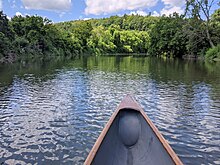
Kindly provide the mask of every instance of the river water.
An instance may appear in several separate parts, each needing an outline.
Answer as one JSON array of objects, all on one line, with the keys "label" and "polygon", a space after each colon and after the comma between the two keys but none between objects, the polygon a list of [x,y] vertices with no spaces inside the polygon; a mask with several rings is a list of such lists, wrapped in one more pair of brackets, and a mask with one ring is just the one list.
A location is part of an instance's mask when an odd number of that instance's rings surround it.
[{"label": "river water", "polygon": [[34,61],[36,62],[22,62],[18,64],[0,66],[0,164],[82,164],[103,128],[122,98],[128,93],[134,95],[136,99],[144,109],[147,114],[173,148],[184,164],[198,165],[203,164],[220,164],[220,63],[209,63],[201,61],[189,61],[166,59],[131,57],[91,57],[72,60],[55,60],[52,62]]}]

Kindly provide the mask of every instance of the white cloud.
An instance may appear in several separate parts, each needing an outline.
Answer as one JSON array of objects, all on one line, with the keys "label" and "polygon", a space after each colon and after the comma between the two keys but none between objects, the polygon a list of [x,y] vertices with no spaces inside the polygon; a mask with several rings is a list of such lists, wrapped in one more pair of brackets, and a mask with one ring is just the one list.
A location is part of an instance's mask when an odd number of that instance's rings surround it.
[{"label": "white cloud", "polygon": [[152,16],[153,16],[157,17],[161,15],[156,11],[153,11]]},{"label": "white cloud", "polygon": [[11,20],[11,17],[7,16],[7,19],[10,20]]},{"label": "white cloud", "polygon": [[163,0],[161,1],[165,4],[163,5],[174,7],[174,6],[178,7],[182,7],[185,3],[185,1],[183,0]]},{"label": "white cloud", "polygon": [[16,8],[17,7],[16,2],[16,0],[8,0],[8,4],[9,3],[11,8]]},{"label": "white cloud", "polygon": [[154,6],[157,4],[158,0],[85,0],[86,5],[85,14],[92,14],[96,15],[105,14],[116,12],[122,10],[133,10],[147,8]]},{"label": "white cloud", "polygon": [[16,12],[15,15],[18,16],[23,16],[23,14],[19,12]]},{"label": "white cloud", "polygon": [[92,18],[83,18],[83,20],[86,20],[84,21],[89,20]]},{"label": "white cloud", "polygon": [[67,13],[65,12],[60,12],[59,15],[60,19],[61,18]]},{"label": "white cloud", "polygon": [[71,7],[71,0],[52,0],[54,1],[48,0],[22,0],[23,3],[26,9],[38,9],[43,10],[60,11],[66,11],[70,9]]},{"label": "white cloud", "polygon": [[[31,14],[26,13],[22,16],[31,16]],[[45,18],[45,17],[44,16],[44,18]]]},{"label": "white cloud", "polygon": [[171,14],[176,13],[174,12],[181,14],[185,13],[184,12],[184,11],[181,7],[173,6],[175,7],[167,8],[163,8],[160,13],[162,14],[160,15],[166,14],[164,15],[169,16]]},{"label": "white cloud", "polygon": [[81,20],[86,20],[84,21],[89,20],[93,18],[85,17],[84,19],[82,15],[80,15],[78,19]]},{"label": "white cloud", "polygon": [[0,0],[0,10],[2,10],[2,0]]},{"label": "white cloud", "polygon": [[133,11],[128,14],[131,15],[133,14],[134,15],[147,16],[149,14],[147,13],[146,12],[141,10],[136,10],[138,11]]},{"label": "white cloud", "polygon": [[166,14],[165,15],[167,16],[174,13],[175,12],[181,14],[183,14],[184,11],[183,7],[185,3],[185,1],[183,0],[160,0],[164,3],[165,7],[160,11],[160,15]]},{"label": "white cloud", "polygon": [[16,1],[14,0],[12,2],[12,6],[10,7],[14,8],[18,7],[16,5]]}]

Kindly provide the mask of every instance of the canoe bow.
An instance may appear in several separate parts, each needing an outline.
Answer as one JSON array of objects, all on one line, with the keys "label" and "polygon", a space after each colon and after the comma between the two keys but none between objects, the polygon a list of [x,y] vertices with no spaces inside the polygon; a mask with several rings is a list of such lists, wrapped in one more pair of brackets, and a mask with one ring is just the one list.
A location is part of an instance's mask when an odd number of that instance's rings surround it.
[{"label": "canoe bow", "polygon": [[102,143],[102,142],[106,135],[114,120],[119,112],[124,109],[131,109],[140,112],[142,116],[143,116],[147,123],[151,128],[154,133],[157,137],[163,146],[165,150],[166,150],[170,157],[176,165],[184,165],[168,143],[156,127],[145,113],[143,109],[141,107],[133,97],[129,95],[128,95],[126,96],[125,96],[119,105],[116,110],[112,115],[108,122],[105,126],[103,130],[97,140],[89,154],[84,164],[85,165],[90,165],[93,161],[94,158]]}]

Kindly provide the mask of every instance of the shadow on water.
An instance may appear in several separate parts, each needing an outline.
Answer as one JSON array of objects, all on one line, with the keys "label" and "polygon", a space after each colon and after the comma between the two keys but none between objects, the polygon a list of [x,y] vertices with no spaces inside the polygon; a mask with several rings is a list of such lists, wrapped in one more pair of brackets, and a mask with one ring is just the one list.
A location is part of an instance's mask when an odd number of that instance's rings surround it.
[{"label": "shadow on water", "polygon": [[29,163],[50,164],[82,164],[102,129],[105,124],[122,98],[127,93],[134,94],[136,98],[141,104],[150,118],[159,129],[185,164],[219,164],[220,118],[220,72],[219,74],[220,67],[219,63],[209,63],[202,61],[192,61],[143,57],[101,57],[79,57],[73,60],[62,60],[26,62],[0,66],[0,163],[11,164],[25,164]]}]

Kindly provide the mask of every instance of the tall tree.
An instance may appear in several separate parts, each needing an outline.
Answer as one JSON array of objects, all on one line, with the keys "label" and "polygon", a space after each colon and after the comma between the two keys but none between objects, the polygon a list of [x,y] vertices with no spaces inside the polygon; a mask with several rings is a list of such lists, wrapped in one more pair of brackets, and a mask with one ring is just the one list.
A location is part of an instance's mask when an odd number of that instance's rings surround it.
[{"label": "tall tree", "polygon": [[184,25],[186,21],[180,16],[176,13],[173,14],[168,17],[164,16],[163,15],[160,19],[155,25],[152,29],[150,33],[151,40],[151,44],[149,48],[149,53],[152,55],[159,55],[157,56],[163,55],[177,57],[182,57],[186,51],[186,43],[185,34],[182,33],[183,25]]},{"label": "tall tree", "polygon": [[216,10],[211,16],[211,28],[212,36],[213,36],[212,38],[215,45],[219,44],[220,42],[220,8]]},{"label": "tall tree", "polygon": [[185,16],[187,16],[196,20],[199,20],[204,23],[205,27],[205,29],[206,37],[211,47],[213,47],[215,46],[212,40],[210,33],[210,25],[211,19],[210,14],[212,10],[213,5],[218,2],[215,1],[217,0],[186,0],[186,3]]},{"label": "tall tree", "polygon": [[11,29],[8,18],[7,17],[3,12],[4,11],[0,11],[0,32],[4,33],[4,35],[10,39],[13,39],[14,35],[14,34]]}]

